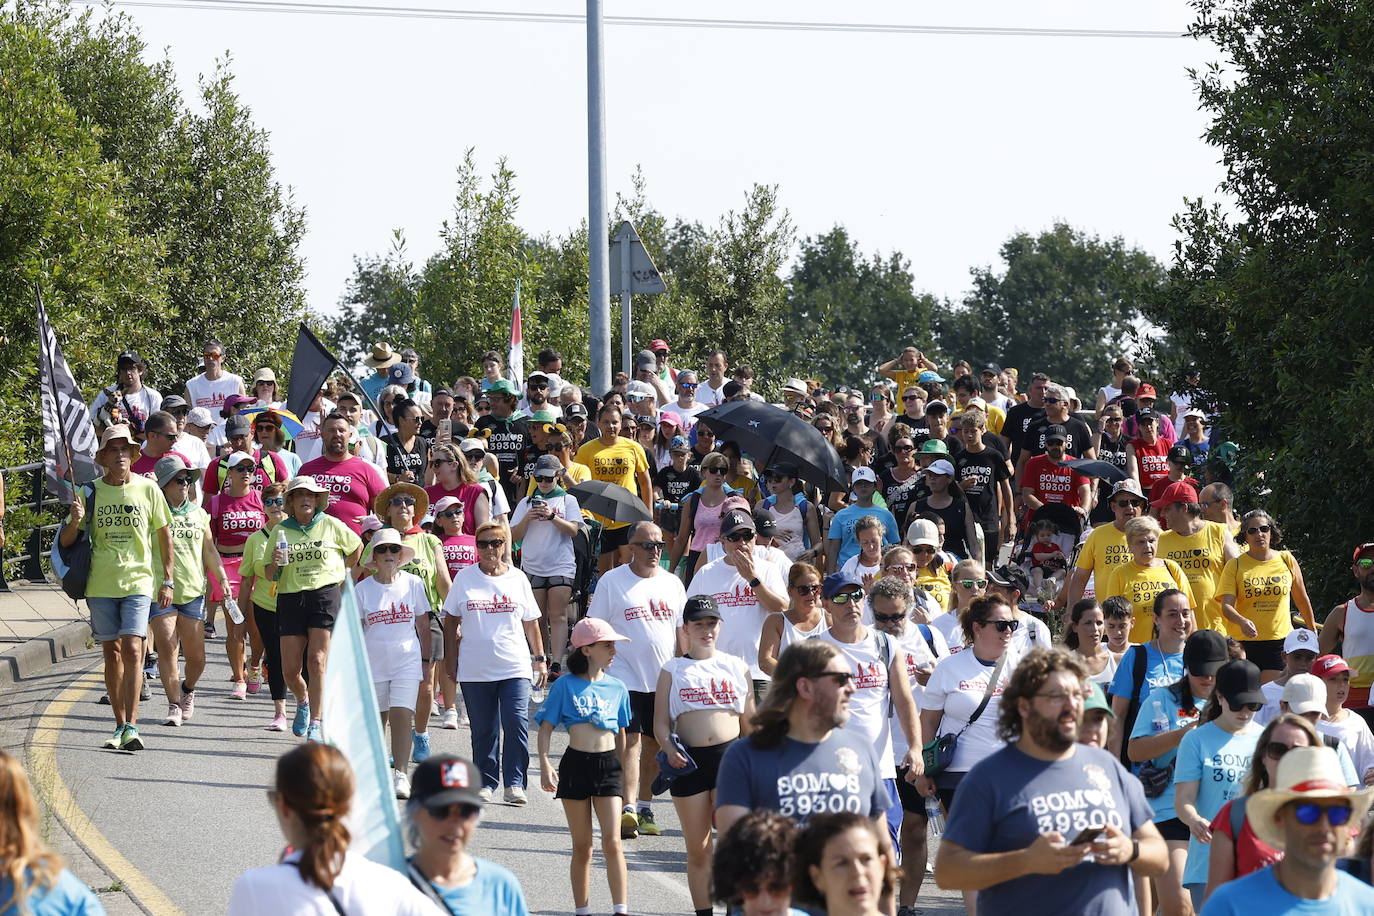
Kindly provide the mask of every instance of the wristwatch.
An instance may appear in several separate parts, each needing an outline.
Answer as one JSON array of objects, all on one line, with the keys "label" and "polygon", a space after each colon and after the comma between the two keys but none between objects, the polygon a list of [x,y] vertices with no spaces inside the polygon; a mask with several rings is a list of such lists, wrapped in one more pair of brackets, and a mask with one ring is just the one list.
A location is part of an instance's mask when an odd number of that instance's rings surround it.
[{"label": "wristwatch", "polygon": [[1140,853],[1139,840],[1132,838],[1132,854],[1125,864],[1129,864],[1135,862],[1139,857]]},{"label": "wristwatch", "polygon": [[749,580],[748,584],[750,588],[757,588],[762,583],[758,577],[754,577]]},{"label": "wristwatch", "polygon": [[174,588],[174,581],[171,579],[164,579],[162,583],[162,587]]},{"label": "wristwatch", "polygon": [[547,656],[543,655],[535,655],[530,658],[534,662],[547,662]]}]

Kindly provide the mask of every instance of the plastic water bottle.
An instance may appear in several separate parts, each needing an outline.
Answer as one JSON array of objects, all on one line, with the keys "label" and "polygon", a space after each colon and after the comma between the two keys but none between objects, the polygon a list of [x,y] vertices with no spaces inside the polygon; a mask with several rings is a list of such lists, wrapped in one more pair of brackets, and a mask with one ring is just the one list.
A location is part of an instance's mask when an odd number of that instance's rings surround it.
[{"label": "plastic water bottle", "polygon": [[277,533],[277,538],[275,546],[277,550],[285,551],[288,550],[289,545],[284,531],[279,529]]},{"label": "plastic water bottle", "polygon": [[236,625],[240,625],[244,623],[244,616],[236,600],[231,597],[227,597],[224,602],[224,607],[230,618]]},{"label": "plastic water bottle", "polygon": [[1156,733],[1162,732],[1168,730],[1169,720],[1160,701],[1156,699],[1153,702],[1152,731]]},{"label": "plastic water bottle", "polygon": [[928,797],[925,802],[929,831],[934,836],[941,836],[945,829],[945,820],[938,798]]}]

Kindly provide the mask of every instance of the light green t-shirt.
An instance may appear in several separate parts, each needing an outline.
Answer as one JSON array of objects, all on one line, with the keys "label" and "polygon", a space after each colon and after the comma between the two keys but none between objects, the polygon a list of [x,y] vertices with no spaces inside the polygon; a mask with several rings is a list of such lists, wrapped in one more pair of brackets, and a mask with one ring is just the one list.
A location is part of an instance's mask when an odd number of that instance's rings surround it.
[{"label": "light green t-shirt", "polygon": [[203,546],[210,533],[210,516],[202,507],[188,500],[182,509],[170,509],[170,522],[174,553],[174,576],[173,603],[179,605],[186,604],[206,593],[206,575],[203,559]]},{"label": "light green t-shirt", "polygon": [[87,590],[89,597],[118,598],[136,595],[155,597],[163,577],[162,555],[156,544],[155,532],[169,524],[170,510],[162,493],[153,480],[134,474],[123,486],[108,485],[102,479],[94,482],[95,493],[94,514],[83,520],[83,526],[92,537],[92,558]]},{"label": "light green t-shirt", "polygon": [[[415,558],[402,567],[403,571],[409,572],[418,577],[424,585],[427,597],[436,614],[443,602],[438,594],[436,569],[438,564],[444,562],[442,542],[435,536],[427,532],[420,531],[402,537],[403,544],[415,549]],[[359,564],[365,565],[371,559],[372,545],[370,541],[364,548]]]},{"label": "light green t-shirt", "polygon": [[347,573],[346,558],[362,547],[361,539],[340,520],[321,512],[306,528],[302,528],[289,518],[268,531],[274,551],[279,532],[285,532],[288,548],[288,564],[281,570],[277,583],[278,595],[307,591],[342,582]]},{"label": "light green t-shirt", "polygon": [[269,529],[261,529],[251,534],[245,543],[240,569],[241,578],[253,578],[250,600],[253,604],[269,611],[276,612],[276,607],[278,583],[266,578],[266,566],[270,563],[276,536],[268,537]]}]

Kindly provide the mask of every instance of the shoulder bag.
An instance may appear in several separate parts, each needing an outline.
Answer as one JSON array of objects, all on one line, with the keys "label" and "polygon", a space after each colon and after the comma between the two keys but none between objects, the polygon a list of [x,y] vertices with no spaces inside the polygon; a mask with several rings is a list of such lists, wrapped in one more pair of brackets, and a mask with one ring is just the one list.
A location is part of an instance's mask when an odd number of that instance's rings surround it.
[{"label": "shoulder bag", "polygon": [[964,732],[974,724],[986,709],[1000,679],[1001,673],[1007,661],[1008,653],[1004,652],[992,670],[988,684],[981,701],[962,730],[940,736],[924,745],[922,751],[924,766],[924,776],[934,776],[946,769],[953,759],[958,740]]}]

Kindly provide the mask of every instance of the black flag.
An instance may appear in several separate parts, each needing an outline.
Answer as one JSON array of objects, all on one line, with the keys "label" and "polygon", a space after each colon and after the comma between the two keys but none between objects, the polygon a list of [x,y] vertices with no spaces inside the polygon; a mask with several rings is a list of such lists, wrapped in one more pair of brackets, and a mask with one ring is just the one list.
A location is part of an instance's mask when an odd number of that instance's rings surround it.
[{"label": "black flag", "polygon": [[339,362],[303,322],[299,329],[291,369],[286,409],[298,417],[304,417],[330,374],[340,366]]},{"label": "black flag", "polygon": [[70,501],[74,488],[95,480],[101,473],[94,462],[98,442],[90,414],[47,317],[40,292],[36,286],[40,396],[43,421],[44,456],[48,489],[65,503]]}]

